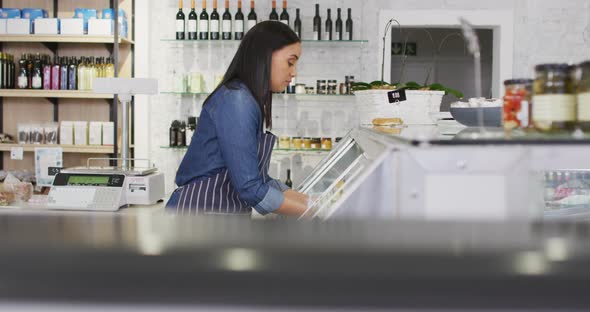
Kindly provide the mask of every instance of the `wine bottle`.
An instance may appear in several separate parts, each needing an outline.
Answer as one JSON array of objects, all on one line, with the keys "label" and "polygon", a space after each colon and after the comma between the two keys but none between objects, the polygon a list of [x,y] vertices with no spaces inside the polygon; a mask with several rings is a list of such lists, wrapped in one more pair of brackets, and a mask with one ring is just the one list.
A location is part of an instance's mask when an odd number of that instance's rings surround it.
[{"label": "wine bottle", "polygon": [[285,182],[285,186],[286,185],[291,188],[292,188],[293,182],[292,184],[291,175],[291,170],[289,169],[287,169],[287,178]]},{"label": "wine bottle", "polygon": [[232,18],[229,9],[229,0],[225,0],[225,10],[223,15],[222,16],[222,39],[225,40],[231,40],[232,38]]},{"label": "wine bottle", "polygon": [[51,89],[54,90],[59,90],[60,84],[60,67],[59,63],[60,63],[59,59],[57,55],[55,55],[53,64],[51,68]]},{"label": "wine bottle", "polygon": [[279,19],[278,12],[277,14],[276,7],[276,0],[272,0],[272,8],[271,12],[269,16],[269,20],[271,20],[278,21]]},{"label": "wine bottle", "polygon": [[300,16],[300,8],[296,9],[296,18],[294,22],[294,30],[298,37],[301,39],[302,33],[302,26]]},{"label": "wine bottle", "polygon": [[43,68],[43,89],[46,90],[51,90],[51,69],[52,67],[50,63],[49,56],[47,56]]},{"label": "wine bottle", "polygon": [[67,57],[63,57],[60,66],[60,78],[61,76],[60,83],[60,90],[67,90],[68,88],[68,72],[69,66]]},{"label": "wine bottle", "polygon": [[331,9],[327,9],[327,18],[325,24],[325,40],[332,40],[332,26],[333,26],[331,18]]},{"label": "wine bottle", "polygon": [[195,11],[195,0],[191,0],[191,10],[189,14],[188,21],[188,39],[191,40],[197,40],[197,15]]},{"label": "wine bottle", "polygon": [[341,10],[339,7],[337,10],[337,19],[335,24],[336,32],[336,40],[343,40],[343,26],[341,16]]},{"label": "wine bottle", "polygon": [[250,2],[251,10],[248,15],[247,28],[247,32],[257,24],[257,15],[255,12],[255,1],[251,0]]},{"label": "wine bottle", "polygon": [[285,25],[290,26],[289,15],[287,11],[287,0],[283,0],[283,10],[280,16],[280,21],[285,24]]},{"label": "wine bottle", "polygon": [[41,59],[41,57],[38,53],[34,58],[33,63],[33,69],[31,75],[31,88],[34,89],[42,89],[43,87],[42,75],[43,71]]},{"label": "wine bottle", "polygon": [[210,17],[210,40],[219,40],[220,38],[220,17],[217,11],[217,0],[213,0],[213,10]]},{"label": "wine bottle", "polygon": [[238,0],[238,7],[236,15],[235,13],[234,24],[234,36],[235,40],[242,40],[244,33],[244,16],[242,12],[242,1]]},{"label": "wine bottle", "polygon": [[345,40],[353,40],[353,22],[351,16],[351,8],[348,8],[348,17],[346,21],[346,31]]},{"label": "wine bottle", "polygon": [[319,12],[319,4],[316,4],[316,12],[313,21],[313,31],[314,35],[313,40],[321,40],[321,18]]},{"label": "wine bottle", "polygon": [[184,40],[185,38],[185,15],[182,10],[183,8],[183,1],[179,0],[179,10],[176,15],[176,39],[179,40]]},{"label": "wine bottle", "polygon": [[202,3],[202,11],[200,14],[199,19],[200,17],[199,26],[199,39],[202,40],[208,40],[209,38],[209,16],[206,10],[207,1],[203,0]]},{"label": "wine bottle", "polygon": [[71,57],[68,67],[68,90],[76,90],[77,88],[77,61],[75,57]]}]

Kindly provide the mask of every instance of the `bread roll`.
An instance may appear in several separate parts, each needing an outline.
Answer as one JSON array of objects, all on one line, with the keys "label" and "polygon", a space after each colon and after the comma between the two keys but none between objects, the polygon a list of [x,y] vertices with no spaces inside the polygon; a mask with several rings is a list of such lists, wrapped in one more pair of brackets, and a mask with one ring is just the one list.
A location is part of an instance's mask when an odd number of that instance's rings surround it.
[{"label": "bread roll", "polygon": [[401,125],[403,124],[403,120],[399,118],[376,118],[372,120],[372,124],[378,126],[390,126]]}]

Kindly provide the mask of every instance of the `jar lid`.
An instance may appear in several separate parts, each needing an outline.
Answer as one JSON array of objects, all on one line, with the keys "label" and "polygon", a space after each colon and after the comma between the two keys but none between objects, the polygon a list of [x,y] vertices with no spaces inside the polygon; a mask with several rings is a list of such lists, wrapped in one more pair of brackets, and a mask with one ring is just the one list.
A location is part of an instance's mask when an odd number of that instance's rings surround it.
[{"label": "jar lid", "polygon": [[335,83],[338,81],[336,80],[329,80],[330,83]]},{"label": "jar lid", "polygon": [[305,84],[301,83],[297,83],[296,86],[305,86]]},{"label": "jar lid", "polygon": [[325,84],[326,80],[318,80],[318,82],[324,82]]},{"label": "jar lid", "polygon": [[554,63],[550,64],[542,64],[538,65],[535,67],[535,71],[565,71],[569,70],[571,66],[567,64],[563,63]]},{"label": "jar lid", "polygon": [[521,84],[527,85],[532,84],[534,80],[532,79],[512,79],[504,81],[504,85],[506,86],[510,85]]}]

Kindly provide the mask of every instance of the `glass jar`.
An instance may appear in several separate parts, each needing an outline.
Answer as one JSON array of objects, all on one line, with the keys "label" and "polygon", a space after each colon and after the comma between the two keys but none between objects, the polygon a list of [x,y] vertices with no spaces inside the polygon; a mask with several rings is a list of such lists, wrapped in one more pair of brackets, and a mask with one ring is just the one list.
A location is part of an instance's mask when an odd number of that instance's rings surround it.
[{"label": "glass jar", "polygon": [[345,76],[345,80],[346,88],[347,91],[346,94],[352,94],[352,84],[354,84],[355,80],[354,76]]},{"label": "glass jar", "polygon": [[300,137],[293,137],[291,143],[291,148],[296,149],[302,149],[303,147],[303,139]]},{"label": "glass jar", "polygon": [[505,88],[505,92],[503,108],[503,125],[505,130],[510,130],[521,127],[525,128],[529,127],[529,119],[531,107],[531,98],[533,79],[513,79],[504,81]]},{"label": "glass jar", "polygon": [[304,93],[309,94],[311,94],[309,95],[315,94],[315,88],[313,87],[305,87],[306,92]]},{"label": "glass jar", "polygon": [[321,94],[323,95],[327,94],[327,87],[326,80],[318,80],[317,83],[316,92],[317,94]]},{"label": "glass jar", "polygon": [[328,83],[328,90],[327,94],[332,95],[336,95],[337,85],[338,87],[337,81],[335,80],[329,80]]},{"label": "glass jar", "polygon": [[577,83],[577,116],[578,124],[581,129],[585,131],[590,131],[590,61],[588,61],[583,63],[578,66],[579,74],[579,79]]},{"label": "glass jar", "polygon": [[279,139],[279,149],[290,149],[291,143],[291,138],[288,136],[281,136]]},{"label": "glass jar", "polygon": [[311,149],[311,141],[312,141],[310,137],[305,137],[303,140],[303,149]]},{"label": "glass jar", "polygon": [[332,139],[330,138],[322,138],[321,141],[321,149],[324,150],[331,150],[332,148]]},{"label": "glass jar", "polygon": [[298,94],[304,94],[306,93],[306,89],[305,84],[296,84],[295,89],[295,93]]},{"label": "glass jar", "polygon": [[536,77],[533,86],[533,101],[532,118],[534,126],[537,130],[547,132],[553,132],[567,130],[573,130],[576,122],[576,101],[574,84],[572,80],[572,73],[573,67],[566,64],[543,64],[535,67]]},{"label": "glass jar", "polygon": [[313,150],[320,150],[321,148],[321,142],[322,144],[321,138],[312,138],[310,143],[310,148]]}]

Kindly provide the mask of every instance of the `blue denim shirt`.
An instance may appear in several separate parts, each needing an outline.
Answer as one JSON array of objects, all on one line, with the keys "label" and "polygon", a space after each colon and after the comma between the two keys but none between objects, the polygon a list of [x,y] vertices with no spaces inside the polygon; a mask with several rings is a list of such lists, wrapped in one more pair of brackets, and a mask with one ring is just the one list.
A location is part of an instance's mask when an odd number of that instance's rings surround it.
[{"label": "blue denim shirt", "polygon": [[262,114],[255,99],[247,86],[238,81],[231,81],[228,86],[221,86],[209,99],[203,107],[196,130],[193,136],[187,152],[182,161],[177,173],[175,182],[179,187],[202,180],[214,175],[227,168],[232,185],[238,193],[241,199],[245,201],[263,215],[277,210],[284,200],[283,192],[289,187],[278,181],[268,178],[265,184],[258,170],[258,144],[262,134]]}]

